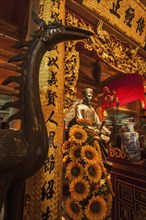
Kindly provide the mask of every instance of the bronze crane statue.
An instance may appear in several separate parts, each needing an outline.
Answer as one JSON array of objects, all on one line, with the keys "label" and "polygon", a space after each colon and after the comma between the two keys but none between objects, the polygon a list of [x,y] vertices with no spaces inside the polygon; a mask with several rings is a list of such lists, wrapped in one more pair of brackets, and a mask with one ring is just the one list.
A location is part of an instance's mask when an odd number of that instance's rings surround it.
[{"label": "bronze crane statue", "polygon": [[41,108],[41,105],[39,95],[39,69],[42,58],[46,51],[49,50],[57,44],[69,40],[76,40],[85,39],[94,33],[87,30],[75,27],[64,26],[60,20],[55,20],[46,24],[44,20],[39,18],[35,13],[32,13],[33,20],[38,24],[39,29],[35,31],[32,36],[32,40],[21,43],[17,43],[14,47],[22,50],[21,54],[10,59],[10,62],[18,62],[19,70],[17,76],[11,76],[4,81],[3,86],[12,82],[16,82],[18,86],[14,90],[18,92],[11,94],[18,99],[16,101],[7,103],[3,106],[3,110],[9,107],[17,108],[19,110],[16,114],[12,115],[8,118],[8,123],[13,120],[21,119],[21,129],[17,131],[9,129],[7,130],[0,130],[0,210],[1,212],[2,205],[5,204],[5,213],[4,220],[23,220],[22,214],[23,204],[22,205],[24,190],[25,180],[30,177],[40,168],[47,157],[48,151],[48,141],[47,132]]}]

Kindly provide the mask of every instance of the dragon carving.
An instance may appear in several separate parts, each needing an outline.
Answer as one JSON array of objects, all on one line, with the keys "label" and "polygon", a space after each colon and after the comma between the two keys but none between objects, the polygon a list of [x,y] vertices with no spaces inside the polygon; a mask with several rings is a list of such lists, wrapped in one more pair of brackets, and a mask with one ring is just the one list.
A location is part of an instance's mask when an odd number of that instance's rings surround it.
[{"label": "dragon carving", "polygon": [[18,76],[11,76],[4,81],[2,85],[6,85],[12,82],[16,82],[18,86],[15,89],[16,92],[11,96],[17,97],[17,101],[8,102],[3,107],[3,109],[10,107],[18,109],[17,113],[9,117],[8,123],[13,120],[21,119],[21,130],[15,130],[9,129],[7,130],[0,130],[0,210],[1,212],[2,205],[5,204],[5,213],[4,220],[23,220],[23,200],[25,180],[30,177],[40,168],[47,157],[48,151],[48,139],[47,132],[41,108],[39,93],[39,69],[42,58],[46,51],[49,50],[57,44],[64,41],[73,40],[78,40],[87,38],[92,34],[90,31],[75,27],[64,26],[61,20],[55,20],[46,24],[44,20],[39,18],[35,13],[32,13],[33,19],[39,27],[39,29],[33,32],[32,39],[31,41],[17,43],[14,47],[22,50],[21,54],[10,59],[10,62],[18,62]]}]

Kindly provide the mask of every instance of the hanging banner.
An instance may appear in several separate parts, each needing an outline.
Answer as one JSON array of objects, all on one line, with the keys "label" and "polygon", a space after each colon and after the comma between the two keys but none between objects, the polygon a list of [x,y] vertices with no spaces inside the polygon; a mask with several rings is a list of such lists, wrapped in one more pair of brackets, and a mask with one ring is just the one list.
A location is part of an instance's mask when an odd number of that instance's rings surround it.
[{"label": "hanging banner", "polygon": [[[23,220],[61,220],[62,218],[61,206],[62,202],[62,154],[63,134],[64,130],[63,111],[64,77],[64,54],[65,52],[64,43],[60,43],[55,46],[51,51],[47,51],[44,56],[41,62],[40,69],[39,83],[40,87],[40,95],[43,114],[47,129],[48,133],[49,151],[48,156],[40,170],[33,176],[27,180],[25,192],[24,205],[24,216]],[[63,21],[64,23],[65,19],[65,1],[63,0],[58,1],[50,0],[39,0],[39,17],[47,23],[58,19]]]},{"label": "hanging banner", "polygon": [[118,30],[132,39],[139,44],[143,46],[145,45],[146,27],[145,29],[146,19],[146,6],[145,8],[139,0],[110,0],[112,1],[106,0],[82,0],[82,5],[86,7],[90,10],[108,23],[112,25]]}]

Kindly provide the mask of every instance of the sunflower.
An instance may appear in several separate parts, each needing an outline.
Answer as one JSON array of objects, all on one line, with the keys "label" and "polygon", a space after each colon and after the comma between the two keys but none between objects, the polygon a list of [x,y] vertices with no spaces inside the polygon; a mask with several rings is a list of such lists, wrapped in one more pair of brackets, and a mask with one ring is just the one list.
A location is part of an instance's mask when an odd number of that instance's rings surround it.
[{"label": "sunflower", "polygon": [[68,198],[65,202],[64,207],[65,205],[65,209],[67,213],[71,218],[71,219],[75,220],[79,220],[83,217],[82,210],[80,205],[76,200],[75,202],[72,198]]},{"label": "sunflower", "polygon": [[74,127],[73,125],[69,131],[69,135],[72,141],[74,141],[76,143],[81,144],[85,142],[86,142],[86,141],[88,137],[86,132],[82,127],[78,125],[74,125]]},{"label": "sunflower", "polygon": [[84,145],[86,146],[82,147],[81,152],[81,156],[84,161],[88,163],[96,164],[99,160],[99,155],[95,148],[94,148],[90,145]]},{"label": "sunflower", "polygon": [[93,220],[102,220],[106,217],[107,211],[107,206],[106,202],[102,197],[98,196],[97,197],[93,196],[89,201],[88,205],[85,208],[85,214],[88,219]]},{"label": "sunflower", "polygon": [[80,176],[83,174],[83,168],[81,164],[76,161],[74,162],[70,162],[67,167],[66,170],[66,177],[70,179],[71,180]]},{"label": "sunflower", "polygon": [[78,145],[74,144],[73,144],[70,150],[69,155],[70,159],[73,161],[80,159],[81,153],[81,145],[77,144]]},{"label": "sunflower", "polygon": [[86,180],[85,182],[85,179],[78,178],[76,179],[71,182],[69,187],[70,187],[69,189],[71,193],[71,194],[74,199],[79,201],[85,199],[89,194],[89,184]]},{"label": "sunflower", "polygon": [[102,171],[100,165],[98,164],[87,164],[85,170],[86,170],[86,174],[88,177],[90,181],[94,182],[98,182],[100,179],[102,175]]}]

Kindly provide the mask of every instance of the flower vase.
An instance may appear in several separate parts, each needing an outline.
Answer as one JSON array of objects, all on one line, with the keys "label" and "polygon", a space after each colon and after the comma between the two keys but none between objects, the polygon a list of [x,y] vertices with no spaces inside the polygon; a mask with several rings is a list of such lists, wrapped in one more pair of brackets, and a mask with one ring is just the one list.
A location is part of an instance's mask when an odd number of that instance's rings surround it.
[{"label": "flower vase", "polygon": [[139,134],[134,129],[134,125],[136,124],[132,123],[130,123],[126,125],[126,131],[123,132],[123,146],[125,150],[125,152],[129,157],[130,160],[134,162],[142,160],[141,159],[141,151],[139,139]]}]

